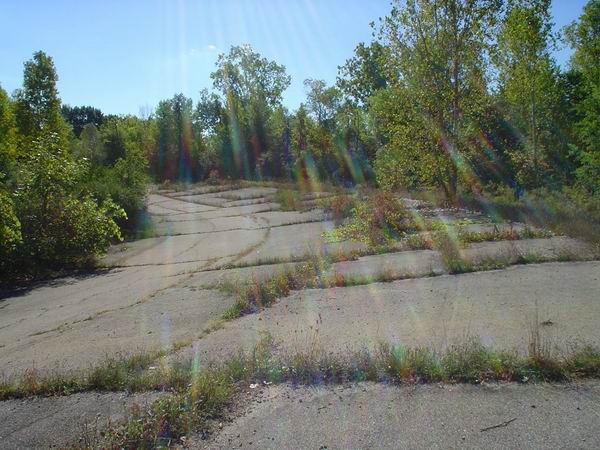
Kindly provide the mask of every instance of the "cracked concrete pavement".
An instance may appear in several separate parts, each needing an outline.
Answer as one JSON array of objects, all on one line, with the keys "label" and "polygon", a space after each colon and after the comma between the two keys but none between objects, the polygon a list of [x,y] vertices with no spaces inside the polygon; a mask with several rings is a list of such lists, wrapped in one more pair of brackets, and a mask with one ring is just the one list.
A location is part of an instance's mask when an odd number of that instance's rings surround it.
[{"label": "cracked concrete pavement", "polygon": [[[154,237],[115,245],[103,261],[106,268],[88,274],[39,283],[5,294],[0,301],[0,369],[6,375],[19,374],[28,369],[53,370],[86,368],[110,356],[167,348],[176,343],[191,343],[173,356],[184,359],[198,353],[205,361],[217,360],[242,348],[250,349],[263,331],[269,331],[283,352],[319,342],[330,351],[373,345],[379,340],[412,345],[443,347],[475,334],[490,346],[526,350],[529,328],[534,317],[549,323],[541,332],[559,346],[574,343],[600,344],[599,262],[565,262],[512,267],[507,269],[448,277],[438,254],[429,250],[374,255],[334,264],[331,270],[346,276],[375,277],[381,272],[410,275],[423,278],[343,288],[306,290],[293,293],[267,310],[232,321],[210,334],[202,333],[235,299],[209,286],[220,280],[265,277],[282,268],[283,264],[258,265],[270,260],[301,256],[310,251],[327,254],[364,249],[364,244],[352,242],[330,243],[321,235],[334,226],[320,210],[282,211],[272,199],[274,188],[238,188],[195,187],[183,192],[160,191],[147,197]],[[406,401],[411,391],[382,386],[355,387],[342,409],[319,410],[328,401],[329,391],[291,391],[286,387],[271,388],[263,405],[237,419],[208,443],[210,448],[226,448],[233,444],[253,448],[281,448],[296,438],[302,446],[336,448],[359,447],[440,446],[505,448],[515,446],[543,447],[554,446],[592,447],[599,439],[589,428],[597,425],[598,404],[590,398],[598,393],[597,383],[586,386],[587,400],[579,397],[581,391],[546,387],[512,386],[494,389],[456,386],[452,392],[434,387],[418,387],[415,404]],[[112,414],[121,394],[108,394],[94,406],[93,393],[56,399],[0,403],[0,416],[19,424],[9,438],[7,428],[0,427],[0,438],[10,448],[34,447],[76,436],[76,427],[62,429],[39,411],[48,408],[66,421],[84,411]],[[521,396],[539,404],[545,395],[560,407],[563,415],[551,413],[511,424],[511,428],[522,427],[517,439],[488,440],[475,432],[478,426],[507,416],[503,413],[486,417],[482,411],[487,403],[496,412],[505,404],[518,409]],[[462,252],[471,259],[531,252],[539,256],[558,255],[565,250],[583,255],[590,249],[576,240],[556,238],[474,244]],[[558,433],[525,435],[523,430],[541,425],[542,416],[557,427],[568,419],[576,422],[561,442]],[[442,423],[453,423],[456,430],[471,424],[465,440],[457,431],[445,442],[444,428],[433,422],[434,433],[425,435],[430,404]],[[326,421],[299,434],[289,424],[306,420],[307,425],[328,414]],[[404,398],[392,416],[376,406]],[[305,411],[284,400],[291,395],[311,406]],[[588,416],[564,409],[584,401]],[[428,214],[470,217],[466,212],[432,211]],[[489,230],[494,226],[486,222],[468,225],[472,230]],[[403,427],[402,436],[384,431],[385,427]],[[242,269],[214,270],[229,264],[246,264]],[[269,422],[279,419],[276,433],[267,432]],[[339,429],[346,430],[343,439],[335,441],[333,434]],[[578,434],[585,435],[586,441],[577,441]]]}]

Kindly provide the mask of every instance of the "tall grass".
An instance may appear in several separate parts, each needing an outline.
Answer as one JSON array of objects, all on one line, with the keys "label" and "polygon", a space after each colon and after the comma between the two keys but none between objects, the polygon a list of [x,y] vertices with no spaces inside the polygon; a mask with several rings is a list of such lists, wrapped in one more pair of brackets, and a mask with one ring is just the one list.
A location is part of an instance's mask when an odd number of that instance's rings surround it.
[{"label": "tall grass", "polygon": [[514,351],[494,351],[484,346],[475,338],[441,352],[424,347],[412,348],[381,343],[371,350],[365,349],[335,354],[313,345],[306,351],[276,354],[271,337],[265,334],[253,350],[247,353],[240,353],[226,361],[220,367],[199,371],[182,371],[183,380],[176,389],[144,407],[134,406],[124,421],[110,426],[101,445],[111,448],[156,448],[182,442],[191,432],[209,433],[211,421],[221,418],[237,392],[246,390],[249,385],[264,385],[289,382],[294,385],[318,385],[368,381],[398,384],[442,382],[447,383],[478,383],[496,381],[531,382],[571,380],[581,378],[600,378],[600,352],[588,346],[563,357],[533,353],[524,356]]}]

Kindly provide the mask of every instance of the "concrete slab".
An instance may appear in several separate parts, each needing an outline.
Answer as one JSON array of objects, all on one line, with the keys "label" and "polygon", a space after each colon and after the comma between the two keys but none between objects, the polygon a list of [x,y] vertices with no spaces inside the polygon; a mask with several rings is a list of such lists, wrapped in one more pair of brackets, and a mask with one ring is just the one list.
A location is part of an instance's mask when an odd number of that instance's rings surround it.
[{"label": "concrete slab", "polygon": [[218,193],[209,193],[207,194],[199,194],[183,195],[176,197],[178,201],[179,200],[190,203],[209,206],[210,207],[222,207],[227,201],[219,197],[218,198]]},{"label": "concrete slab", "polygon": [[275,211],[263,212],[254,214],[254,217],[262,219],[271,226],[274,227],[288,225],[298,223],[316,221],[326,221],[327,217],[322,210],[315,209],[310,211],[303,212],[295,211]]},{"label": "concrete slab", "polygon": [[310,251],[319,252],[322,247],[326,244],[322,236],[322,233],[333,228],[332,222],[316,222],[291,225],[285,227],[273,228],[269,234],[265,242],[251,254],[241,260],[244,262],[264,258],[286,257],[302,255]]},{"label": "concrete slab", "polygon": [[267,234],[267,230],[257,229],[249,229],[245,230],[218,231],[196,234],[169,236],[145,239],[115,246],[104,259],[105,264],[112,266],[118,266],[163,265],[193,262],[204,262],[208,263],[212,260],[239,254],[246,249],[251,249],[263,242]]},{"label": "concrete slab", "polygon": [[249,187],[233,190],[226,191],[216,194],[220,197],[229,200],[239,200],[250,199],[269,196],[277,192],[278,188],[268,187]]},{"label": "concrete slab", "polygon": [[216,206],[212,206],[188,202],[170,198],[165,198],[164,201],[153,203],[148,206],[148,212],[153,215],[166,216],[185,213],[194,213],[210,211],[216,209]]},{"label": "concrete slab", "polygon": [[[242,413],[207,442],[196,436],[191,441],[190,448],[228,449],[232,448],[259,449],[299,448],[328,450],[358,448],[396,449],[400,448],[423,449],[461,448],[467,449],[564,448],[592,449],[600,447],[600,385],[597,381],[573,385],[546,385],[495,384],[481,386],[461,385],[451,386],[423,385],[400,387],[371,384],[363,384],[331,388],[323,387],[294,389],[286,386],[266,388]],[[485,430],[495,424],[499,427]]]},{"label": "concrete slab", "polygon": [[3,344],[0,353],[0,365],[4,374],[19,373],[34,367],[39,370],[70,369],[80,369],[101,363],[107,356],[120,354],[124,355],[167,348],[174,344],[194,340],[205,329],[210,322],[220,318],[225,309],[232,304],[233,299],[216,291],[202,290],[186,287],[176,287],[166,289],[139,303],[110,310],[100,311],[76,322],[63,322],[60,327],[37,334],[24,335],[17,330],[2,330]]},{"label": "concrete slab", "polygon": [[541,333],[554,346],[563,350],[570,344],[581,343],[600,345],[600,299],[597,294],[600,283],[600,262],[580,262],[517,266],[504,270],[409,280],[353,287],[299,291],[260,313],[243,317],[198,341],[191,347],[180,353],[178,357],[188,358],[197,353],[203,359],[221,358],[240,349],[251,349],[263,331],[270,332],[283,352],[321,343],[329,351],[343,350],[377,344],[380,340],[410,346],[430,346],[437,348],[464,342],[468,336],[476,336],[486,345],[496,348],[527,351],[530,332],[535,321],[551,323],[541,327]]},{"label": "concrete slab", "polygon": [[229,201],[225,202],[223,205],[224,208],[253,205],[258,204],[262,204],[271,202],[272,201],[267,198],[263,197],[259,197],[259,198],[239,200]]},{"label": "concrete slab", "polygon": [[135,403],[143,405],[150,402],[158,394],[143,394],[129,395],[121,393],[100,393],[90,392],[61,397],[37,398],[22,400],[13,400],[0,402],[0,441],[4,450],[16,450],[40,448],[70,448],[82,435],[85,425],[89,426],[89,433],[90,437],[104,428],[109,420],[118,421],[124,417],[128,408]]},{"label": "concrete slab", "polygon": [[187,220],[182,220],[172,221],[167,218],[154,224],[153,233],[157,236],[163,236],[200,233],[208,233],[220,231],[227,231],[245,229],[256,229],[265,226],[260,222],[250,217],[241,216],[231,217],[223,217],[212,219],[203,219],[197,215]]}]

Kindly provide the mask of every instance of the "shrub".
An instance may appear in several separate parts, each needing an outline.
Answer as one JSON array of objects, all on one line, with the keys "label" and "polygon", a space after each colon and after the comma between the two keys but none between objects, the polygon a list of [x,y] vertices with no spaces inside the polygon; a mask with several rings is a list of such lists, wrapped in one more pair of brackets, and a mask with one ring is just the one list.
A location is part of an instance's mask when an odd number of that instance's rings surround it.
[{"label": "shrub", "polygon": [[345,219],[351,215],[353,209],[356,205],[356,201],[352,196],[340,194],[342,195],[336,195],[330,198],[323,199],[318,202],[319,206],[326,212],[331,213],[335,225],[338,226],[342,224]]},{"label": "shrub", "polygon": [[13,274],[24,272],[30,274],[38,272],[44,268],[60,269],[66,267],[79,267],[87,263],[94,257],[105,252],[114,238],[120,239],[121,235],[116,220],[125,217],[125,212],[109,198],[99,204],[94,198],[79,189],[81,179],[86,173],[86,166],[75,162],[57,145],[57,139],[52,135],[35,143],[30,157],[20,165],[17,175],[17,187],[15,195],[15,209],[16,217],[20,223],[22,239],[16,246],[13,255],[13,263],[10,268]]},{"label": "shrub", "polygon": [[470,194],[461,194],[460,201],[462,206],[483,211],[498,220],[502,219],[527,223],[536,227],[549,229],[557,233],[583,239],[596,244],[600,243],[600,199],[573,188],[565,188],[561,191],[550,191],[546,189],[540,189],[526,193],[522,198],[517,200],[510,189],[499,189],[495,192],[490,192],[482,196],[474,196]]},{"label": "shrub", "polygon": [[8,264],[9,258],[16,249],[22,238],[21,233],[21,225],[19,220],[15,213],[14,204],[8,193],[0,190],[0,274],[4,269],[3,265]]},{"label": "shrub", "polygon": [[440,254],[444,265],[450,274],[455,274],[468,272],[473,270],[473,265],[469,262],[464,260],[461,255],[458,246],[458,239],[454,238],[444,231],[438,231],[435,236],[434,241],[434,247]]},{"label": "shrub", "polygon": [[362,241],[372,245],[384,245],[409,233],[415,231],[417,227],[411,214],[403,203],[390,192],[378,192],[368,196],[365,200],[357,201],[352,210],[350,220],[327,235],[334,240],[343,240],[348,239]]},{"label": "shrub", "polygon": [[285,211],[300,210],[302,206],[301,194],[297,191],[290,189],[281,189],[276,192],[274,196],[274,201],[280,204],[282,210]]},{"label": "shrub", "polygon": [[125,211],[126,216],[116,219],[119,226],[128,234],[135,232],[143,235],[146,217],[144,200],[148,183],[148,177],[146,173],[146,162],[144,156],[136,152],[128,152],[126,156],[117,160],[112,167],[95,166],[90,172],[90,181],[85,183],[84,188],[92,193],[93,197],[102,202],[111,199]]}]

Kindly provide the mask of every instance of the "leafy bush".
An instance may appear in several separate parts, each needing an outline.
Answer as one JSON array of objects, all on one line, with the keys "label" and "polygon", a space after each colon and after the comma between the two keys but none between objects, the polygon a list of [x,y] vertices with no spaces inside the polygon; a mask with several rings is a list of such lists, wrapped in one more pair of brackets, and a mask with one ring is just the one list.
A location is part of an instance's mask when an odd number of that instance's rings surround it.
[{"label": "leafy bush", "polygon": [[470,194],[461,194],[460,201],[463,206],[472,209],[482,210],[498,220],[502,219],[527,223],[537,227],[549,229],[557,233],[583,239],[595,243],[600,243],[600,199],[575,188],[565,188],[561,191],[552,191],[545,189],[540,189],[528,192],[518,200],[509,189],[501,189],[477,197]]},{"label": "leafy bush", "polygon": [[[38,272],[41,267],[59,269],[65,267],[77,267],[90,261],[94,256],[104,253],[108,248],[113,238],[121,239],[120,230],[115,220],[125,217],[125,212],[109,198],[99,203],[87,193],[79,191],[80,181],[86,172],[86,166],[75,162],[60,148],[54,135],[36,141],[30,157],[19,166],[17,177],[17,187],[15,195],[15,217],[5,216],[15,225],[15,219],[21,223],[21,242],[16,242],[17,235],[13,229],[12,262],[10,269],[13,273]],[[11,205],[3,200],[3,207]],[[5,266],[4,271],[10,270]]]},{"label": "leafy bush", "polygon": [[143,228],[145,216],[144,212],[145,204],[144,200],[148,183],[148,177],[146,173],[146,162],[142,155],[133,152],[128,154],[123,158],[118,159],[112,167],[93,167],[91,179],[85,186],[100,202],[112,200],[125,211],[126,215],[117,219],[117,223],[126,233],[131,233],[138,228]]},{"label": "leafy bush", "polygon": [[285,211],[300,210],[302,206],[302,201],[301,194],[297,191],[290,189],[281,189],[276,192],[274,196],[274,201],[280,204],[282,210]]},{"label": "leafy bush", "polygon": [[380,245],[385,244],[392,240],[400,238],[417,228],[411,214],[402,202],[391,193],[387,192],[378,192],[369,196],[365,200],[357,201],[351,212],[351,217],[347,223],[335,229],[329,236],[336,240],[343,240],[348,239],[362,241],[374,245]]},{"label": "leafy bush", "polygon": [[22,241],[21,230],[21,224],[15,213],[13,202],[8,193],[0,190],[0,274],[4,269],[4,265],[8,263],[8,257],[15,251],[17,246]]},{"label": "leafy bush", "polygon": [[335,225],[341,225],[345,219],[351,215],[353,209],[356,205],[356,201],[352,196],[341,194],[335,196],[323,199],[318,202],[320,208],[331,214]]}]

